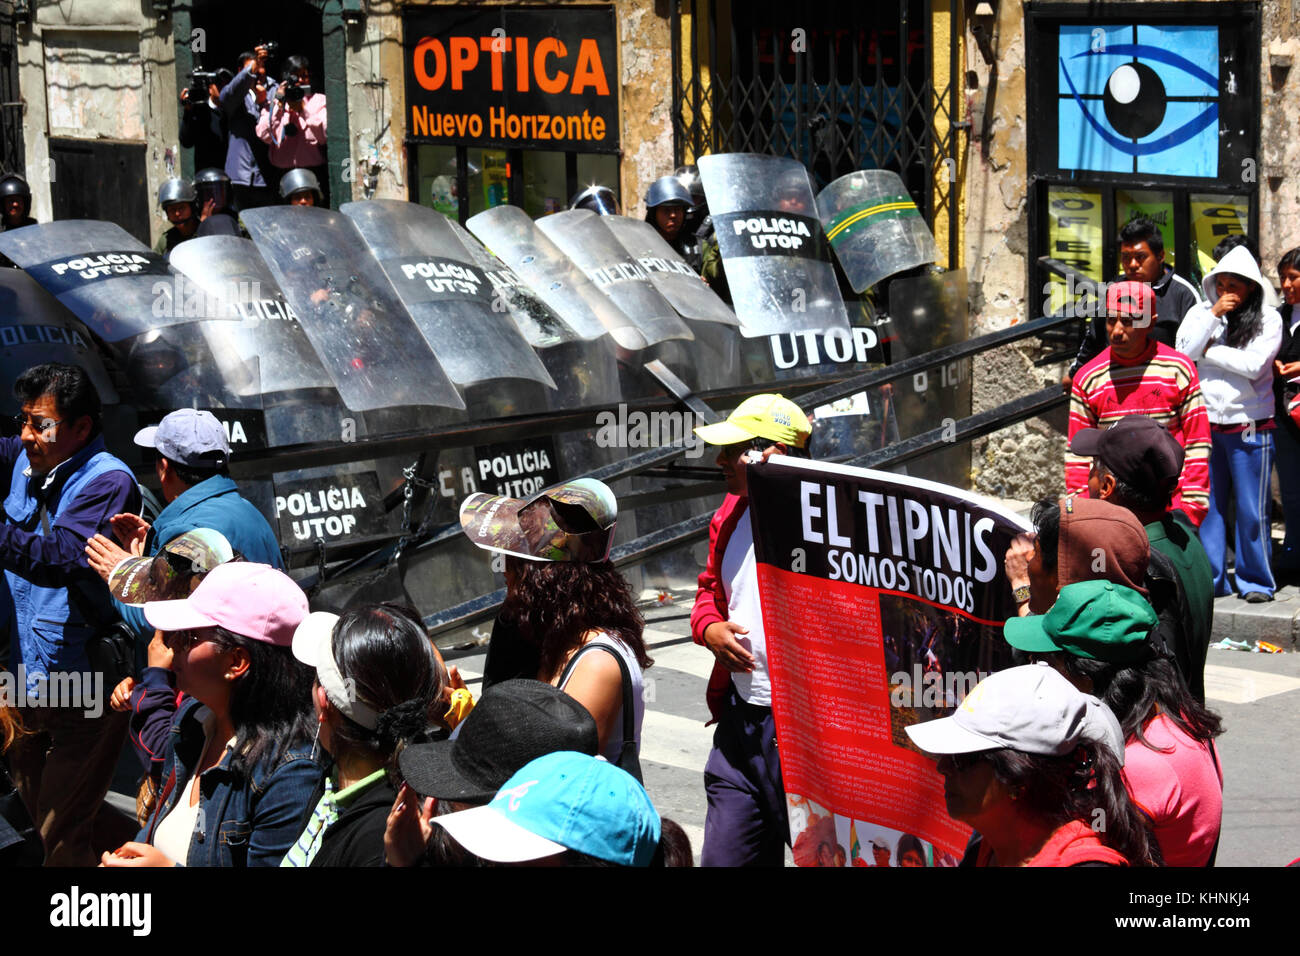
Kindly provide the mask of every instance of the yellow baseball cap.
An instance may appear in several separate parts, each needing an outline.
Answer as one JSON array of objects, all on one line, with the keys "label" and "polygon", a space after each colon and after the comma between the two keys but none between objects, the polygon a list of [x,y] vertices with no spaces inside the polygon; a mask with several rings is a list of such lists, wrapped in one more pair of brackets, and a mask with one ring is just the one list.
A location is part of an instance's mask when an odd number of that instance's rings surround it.
[{"label": "yellow baseball cap", "polygon": [[725,421],[695,428],[694,432],[709,444],[721,446],[747,442],[755,438],[763,438],[778,443],[801,448],[805,446],[811,433],[811,422],[796,404],[777,394],[762,394],[750,397],[740,404]]}]

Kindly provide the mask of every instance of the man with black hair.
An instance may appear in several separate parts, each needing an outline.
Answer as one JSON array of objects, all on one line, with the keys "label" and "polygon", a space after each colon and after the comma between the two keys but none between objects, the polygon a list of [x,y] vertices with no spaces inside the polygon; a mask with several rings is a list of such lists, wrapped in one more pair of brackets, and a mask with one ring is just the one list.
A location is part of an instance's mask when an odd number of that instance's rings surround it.
[{"label": "man with black hair", "polygon": [[[158,555],[173,538],[197,528],[210,528],[223,534],[233,549],[249,561],[281,568],[283,564],[277,538],[264,516],[242,496],[229,474],[228,463],[231,452],[223,426],[210,412],[184,408],[166,415],[158,425],[141,429],[134,438],[136,445],[157,450],[156,471],[164,498],[168,503],[152,526],[136,514],[116,514],[111,524],[118,541],[129,546],[125,551],[104,534],[89,541],[85,549],[92,567],[106,580],[114,567],[131,553]],[[123,619],[145,644],[152,637],[153,628],[146,623],[142,609],[119,604]]]},{"label": "man with black hair", "polygon": [[194,149],[194,169],[201,169],[210,167],[225,168],[227,153],[227,141],[226,120],[219,101],[221,91],[234,77],[229,69],[223,68],[214,73],[213,82],[209,83],[206,99],[194,98],[189,88],[182,90],[180,98],[183,105],[183,112],[179,134],[180,146]]},{"label": "man with black hair", "polygon": [[[1164,240],[1159,226],[1149,218],[1137,218],[1124,225],[1119,232],[1120,256],[1124,274],[1110,281],[1135,281],[1149,284],[1155,295],[1155,324],[1150,337],[1173,349],[1178,327],[1189,310],[1200,301],[1200,295],[1193,284],[1175,273],[1165,262]],[[1104,312],[1090,321],[1076,357],[1067,375],[1070,379],[1085,365],[1098,355],[1107,344]]]},{"label": "man with black hair", "polygon": [[1191,611],[1186,641],[1174,647],[1175,661],[1195,699],[1204,703],[1204,667],[1211,635],[1214,606],[1213,570],[1195,531],[1179,512],[1167,510],[1183,469],[1184,449],[1163,425],[1149,416],[1131,415],[1108,429],[1082,429],[1074,435],[1070,444],[1071,453],[1093,457],[1088,483],[1090,497],[1108,501],[1127,509],[1143,524],[1152,548],[1166,556],[1172,563]]},{"label": "man with black hair", "polygon": [[267,79],[266,62],[269,52],[265,46],[257,46],[254,51],[241,54],[239,61],[240,69],[220,91],[218,103],[227,123],[228,137],[224,168],[234,187],[234,208],[240,211],[270,204],[274,201],[271,187],[274,174],[265,145],[258,138],[256,130],[261,113],[274,95],[275,83]]},{"label": "man with black hair", "polygon": [[0,531],[0,558],[11,599],[12,664],[27,703],[17,708],[31,734],[18,737],[8,755],[13,775],[44,842],[49,865],[93,865],[99,858],[90,844],[96,814],[106,792],[125,737],[127,715],[106,710],[102,675],[97,684],[86,646],[118,620],[106,587],[87,565],[83,544],[88,537],[109,529],[112,515],[140,509],[140,493],[130,469],[106,450],[101,431],[101,401],[86,371],[75,366],[50,363],[25,370],[13,384],[22,412],[15,420],[20,436],[0,439],[0,462],[11,476]]}]

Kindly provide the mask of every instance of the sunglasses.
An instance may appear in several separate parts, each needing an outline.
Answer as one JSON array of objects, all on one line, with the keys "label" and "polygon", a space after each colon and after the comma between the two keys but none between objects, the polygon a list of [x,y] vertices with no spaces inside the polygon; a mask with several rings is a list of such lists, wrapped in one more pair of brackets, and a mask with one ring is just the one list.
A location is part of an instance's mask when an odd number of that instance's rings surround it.
[{"label": "sunglasses", "polygon": [[211,629],[187,629],[178,631],[164,632],[163,639],[167,647],[174,651],[183,651],[188,652],[198,645],[213,639],[213,633]]},{"label": "sunglasses", "polygon": [[26,427],[30,427],[36,435],[44,435],[63,421],[49,418],[34,419],[24,414],[13,415],[12,422],[20,434]]}]

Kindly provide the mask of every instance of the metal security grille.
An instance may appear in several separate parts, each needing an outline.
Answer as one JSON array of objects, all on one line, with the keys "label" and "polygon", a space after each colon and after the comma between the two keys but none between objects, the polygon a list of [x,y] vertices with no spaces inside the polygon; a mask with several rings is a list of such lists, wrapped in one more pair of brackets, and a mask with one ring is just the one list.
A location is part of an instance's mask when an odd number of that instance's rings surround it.
[{"label": "metal security grille", "polygon": [[22,130],[24,108],[19,90],[17,64],[16,31],[12,3],[0,3],[0,170],[24,173],[25,169]]},{"label": "metal security grille", "polygon": [[[930,4],[927,0],[802,0],[679,0],[673,15],[675,155],[679,164],[713,152],[746,151],[788,156],[805,163],[819,187],[844,174],[868,167],[898,171],[928,220],[933,222],[937,199],[955,213],[955,190],[946,189],[950,176],[934,176],[935,166],[951,158],[956,169],[957,91],[951,81],[959,75],[956,42],[962,23],[950,23],[948,45],[934,50]],[[948,57],[947,81],[937,91],[932,81],[934,56]]]}]

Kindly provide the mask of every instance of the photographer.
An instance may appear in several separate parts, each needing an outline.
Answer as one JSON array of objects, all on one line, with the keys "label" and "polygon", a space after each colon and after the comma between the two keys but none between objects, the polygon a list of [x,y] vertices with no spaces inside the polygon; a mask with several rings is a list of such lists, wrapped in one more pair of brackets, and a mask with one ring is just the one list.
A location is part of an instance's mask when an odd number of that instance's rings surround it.
[{"label": "photographer", "polygon": [[253,52],[241,54],[239,61],[240,70],[219,93],[219,104],[228,126],[228,140],[224,168],[233,185],[235,209],[242,210],[270,204],[274,201],[268,178],[274,178],[264,144],[257,137],[257,122],[263,108],[268,106],[274,93],[274,85],[266,76],[266,61],[274,44],[258,45]]},{"label": "photographer", "polygon": [[319,181],[324,182],[325,152],[327,128],[325,94],[312,92],[308,60],[301,56],[291,56],[286,62],[282,81],[275,91],[270,108],[262,110],[256,129],[257,136],[269,146],[270,161],[280,175],[291,169],[305,168],[315,171]]},{"label": "photographer", "polygon": [[181,146],[194,149],[194,168],[225,167],[227,143],[226,123],[219,104],[220,90],[231,81],[232,75],[228,69],[221,69],[212,74],[197,70],[192,74],[193,86],[182,91],[180,97],[184,110],[181,123],[179,138]]}]

